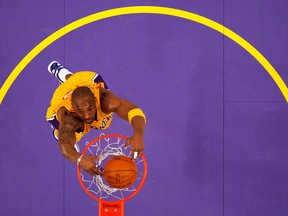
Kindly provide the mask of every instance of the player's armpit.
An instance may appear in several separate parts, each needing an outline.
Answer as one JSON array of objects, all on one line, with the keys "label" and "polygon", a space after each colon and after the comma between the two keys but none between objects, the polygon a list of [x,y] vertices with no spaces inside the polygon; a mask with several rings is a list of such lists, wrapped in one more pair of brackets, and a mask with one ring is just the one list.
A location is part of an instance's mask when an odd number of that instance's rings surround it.
[{"label": "player's armpit", "polygon": [[67,129],[71,128],[74,132],[80,128],[84,126],[84,123],[80,120],[76,118],[76,117],[72,115],[72,113],[68,111],[65,107],[61,107],[58,111],[57,113],[57,117],[59,122],[59,127],[66,127]]},{"label": "player's armpit", "polygon": [[128,120],[128,112],[133,109],[138,107],[136,105],[126,99],[120,98],[110,91],[105,89],[101,90],[101,98],[100,96],[101,102],[101,106],[102,110],[106,113],[114,112],[120,117],[123,119]]}]

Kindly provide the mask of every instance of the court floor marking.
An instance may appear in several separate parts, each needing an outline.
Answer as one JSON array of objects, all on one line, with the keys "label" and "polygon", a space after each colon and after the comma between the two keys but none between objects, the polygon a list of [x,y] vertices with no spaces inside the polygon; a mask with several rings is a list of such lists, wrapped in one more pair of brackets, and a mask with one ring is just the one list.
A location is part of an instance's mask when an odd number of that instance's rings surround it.
[{"label": "court floor marking", "polygon": [[60,38],[72,31],[93,22],[108,18],[122,15],[135,14],[156,14],[167,15],[181,18],[196,22],[204,25],[219,32],[232,40],[242,47],[256,59],[265,69],[270,75],[282,93],[288,103],[288,91],[287,86],[283,80],[275,69],[270,63],[256,48],[243,38],[236,33],[222,25],[212,20],[200,15],[190,12],[178,9],[156,6],[132,6],[128,7],[116,8],[107,10],[100,12],[95,13],[79,19],[63,27],[50,35],[33,48],[17,65],[9,75],[3,84],[0,90],[0,104],[1,104],[8,91],[13,83],[26,66],[41,52],[51,44]]}]

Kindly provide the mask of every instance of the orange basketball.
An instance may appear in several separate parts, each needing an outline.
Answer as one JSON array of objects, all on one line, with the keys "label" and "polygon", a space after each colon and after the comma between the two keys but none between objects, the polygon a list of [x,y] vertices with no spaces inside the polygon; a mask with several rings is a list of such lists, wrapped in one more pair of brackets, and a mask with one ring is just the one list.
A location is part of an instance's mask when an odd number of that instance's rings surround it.
[{"label": "orange basketball", "polygon": [[137,167],[133,160],[131,158],[124,156],[114,156],[108,160],[104,166],[103,175],[108,184],[115,188],[121,189],[126,188],[132,185],[135,181],[137,177],[138,172]]}]

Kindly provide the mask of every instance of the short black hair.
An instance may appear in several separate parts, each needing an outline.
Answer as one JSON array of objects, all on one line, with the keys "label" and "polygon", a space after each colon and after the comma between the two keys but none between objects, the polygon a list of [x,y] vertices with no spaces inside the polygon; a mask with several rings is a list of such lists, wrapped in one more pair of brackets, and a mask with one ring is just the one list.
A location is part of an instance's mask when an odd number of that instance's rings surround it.
[{"label": "short black hair", "polygon": [[75,89],[72,93],[71,101],[72,100],[73,102],[76,98],[77,99],[85,97],[90,96],[93,98],[94,98],[94,95],[90,89],[91,88],[89,88],[85,86],[81,86],[83,87],[79,87]]}]

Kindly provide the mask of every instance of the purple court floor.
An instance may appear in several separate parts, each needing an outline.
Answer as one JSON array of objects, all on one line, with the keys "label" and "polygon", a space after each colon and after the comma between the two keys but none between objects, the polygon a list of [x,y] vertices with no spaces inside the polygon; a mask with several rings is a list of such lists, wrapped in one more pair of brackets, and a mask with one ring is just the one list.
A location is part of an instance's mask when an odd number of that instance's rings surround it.
[{"label": "purple court floor", "polygon": [[[145,153],[148,164],[148,175],[144,187],[135,197],[125,203],[125,215],[132,216],[186,215],[191,216],[288,216],[288,113],[287,96],[288,70],[287,52],[288,48],[288,2],[284,0],[273,1],[265,0],[237,0],[191,1],[155,0],[95,1],[81,0],[58,1],[54,0],[32,1],[0,0],[0,65],[1,100],[0,111],[0,216],[7,216],[93,216],[98,215],[98,203],[85,194],[78,182],[76,166],[63,158],[53,137],[50,127],[45,118],[46,111],[53,93],[58,84],[57,80],[47,72],[47,65],[53,60],[57,60],[73,71],[89,70],[100,73],[114,93],[132,101],[143,109],[147,117],[147,125],[145,133]],[[130,124],[115,117],[110,128],[103,133],[117,133],[130,136],[132,132]],[[88,15],[96,15],[101,12],[110,16],[84,24]],[[81,140],[80,146],[100,135],[100,131],[93,131]],[[107,10],[124,8],[119,15],[112,16]],[[124,14],[138,7],[138,13]],[[76,27],[75,21],[79,21],[81,26]],[[139,6],[149,6],[149,11]],[[220,26],[220,31],[214,30],[215,26]],[[192,19],[185,18],[184,15],[191,15]],[[230,29],[235,35],[228,35]]]}]

